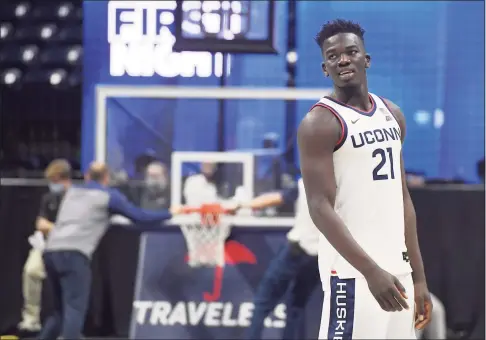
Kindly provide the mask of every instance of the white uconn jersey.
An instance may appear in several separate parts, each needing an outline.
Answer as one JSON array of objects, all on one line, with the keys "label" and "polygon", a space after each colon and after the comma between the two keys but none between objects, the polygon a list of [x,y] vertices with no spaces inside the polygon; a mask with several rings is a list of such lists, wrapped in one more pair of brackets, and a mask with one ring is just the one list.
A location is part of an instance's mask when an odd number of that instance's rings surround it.
[{"label": "white uconn jersey", "polygon": [[[340,122],[342,129],[341,137],[336,146],[333,157],[335,177],[337,186],[335,210],[360,246],[381,268],[395,275],[411,272],[405,243],[404,214],[401,168],[401,133],[399,125],[390,111],[380,97],[370,94],[372,109],[366,113],[327,97],[323,98],[316,104],[328,108]],[[361,277],[360,273],[338,254],[321,234],[319,252],[319,266],[323,283],[328,281],[331,272],[342,278],[350,278]]]}]

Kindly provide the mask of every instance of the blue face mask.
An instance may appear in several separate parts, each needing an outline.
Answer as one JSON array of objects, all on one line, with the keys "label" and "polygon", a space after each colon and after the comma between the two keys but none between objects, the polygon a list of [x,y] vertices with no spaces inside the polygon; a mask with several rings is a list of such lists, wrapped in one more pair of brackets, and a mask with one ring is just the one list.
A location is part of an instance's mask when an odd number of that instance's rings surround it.
[{"label": "blue face mask", "polygon": [[54,193],[59,193],[63,191],[64,189],[64,188],[63,184],[59,183],[49,183],[49,190]]}]

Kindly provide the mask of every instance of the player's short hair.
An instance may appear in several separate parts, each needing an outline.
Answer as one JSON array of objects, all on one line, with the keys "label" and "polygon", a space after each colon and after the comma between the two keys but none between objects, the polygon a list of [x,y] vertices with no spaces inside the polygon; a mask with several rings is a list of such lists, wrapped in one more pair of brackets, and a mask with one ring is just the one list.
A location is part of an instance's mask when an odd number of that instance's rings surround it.
[{"label": "player's short hair", "polygon": [[109,170],[108,166],[102,163],[96,162],[92,162],[94,163],[91,163],[89,168],[87,174],[90,180],[97,182],[101,181],[109,174]]},{"label": "player's short hair", "polygon": [[337,20],[330,21],[323,25],[320,30],[316,35],[315,40],[318,45],[321,49],[324,41],[333,36],[340,33],[352,33],[356,35],[364,42],[364,38],[365,30],[357,23],[348,20],[340,19],[335,19]]},{"label": "player's short hair", "polygon": [[63,159],[55,159],[48,165],[44,173],[45,178],[49,180],[56,179],[66,180],[71,178],[71,174],[72,170],[71,166],[67,160]]}]

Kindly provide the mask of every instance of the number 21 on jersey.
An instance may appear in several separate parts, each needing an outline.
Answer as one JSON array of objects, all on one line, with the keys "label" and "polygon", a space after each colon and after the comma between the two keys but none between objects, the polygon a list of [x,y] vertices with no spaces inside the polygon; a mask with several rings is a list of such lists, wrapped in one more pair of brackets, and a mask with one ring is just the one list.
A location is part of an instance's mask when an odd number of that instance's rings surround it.
[{"label": "number 21 on jersey", "polygon": [[[371,157],[378,159],[378,163],[374,169],[372,175],[373,173],[373,180],[382,180],[395,179],[394,169],[393,154],[392,149],[393,148],[389,147],[385,149],[379,148],[374,150]],[[388,162],[390,165],[389,169],[389,173],[384,169],[382,169]]]}]

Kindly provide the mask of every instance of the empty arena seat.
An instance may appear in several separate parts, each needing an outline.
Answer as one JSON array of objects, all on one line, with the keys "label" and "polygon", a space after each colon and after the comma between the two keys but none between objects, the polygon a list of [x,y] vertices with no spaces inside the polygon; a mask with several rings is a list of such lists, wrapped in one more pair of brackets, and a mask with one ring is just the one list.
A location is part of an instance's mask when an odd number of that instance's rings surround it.
[{"label": "empty arena seat", "polygon": [[7,63],[15,63],[21,58],[21,54],[19,46],[8,46],[4,48],[3,49],[2,53],[0,56],[0,61],[2,64]]},{"label": "empty arena seat", "polygon": [[23,19],[28,18],[31,12],[32,7],[29,2],[24,2],[20,1],[17,3],[13,2],[1,1],[0,4],[0,20],[4,21],[9,21],[17,19]]},{"label": "empty arena seat", "polygon": [[45,70],[28,70],[23,76],[23,81],[31,83],[42,82],[48,82],[49,78],[49,73]]},{"label": "empty arena seat", "polygon": [[46,48],[42,51],[40,59],[42,64],[47,65],[57,64],[62,65],[68,64],[71,65],[77,65],[80,61],[82,54],[82,47],[79,45],[74,45],[72,46],[58,46],[50,47]]},{"label": "empty arena seat", "polygon": [[7,46],[0,55],[0,60],[4,67],[14,67],[19,64],[19,60],[25,66],[34,65],[38,61],[39,51],[39,47],[33,44],[21,46],[17,45],[11,46]]},{"label": "empty arena seat", "polygon": [[68,84],[79,84],[80,78],[79,66],[82,58],[82,0],[61,1],[57,0],[44,1],[22,0],[20,1],[0,1],[0,43],[2,47],[0,51],[0,83],[9,85],[20,81],[25,82],[47,82],[53,85]]},{"label": "empty arena seat", "polygon": [[54,3],[51,4],[47,3],[41,6],[36,6],[32,11],[30,16],[28,16],[32,19],[42,21],[53,21],[57,19],[58,18],[57,13],[57,12],[59,5],[58,5]]},{"label": "empty arena seat", "polygon": [[58,27],[53,23],[46,23],[44,24],[28,24],[24,26],[20,25],[17,29],[15,35],[15,39],[17,43],[37,43],[43,41],[49,40],[55,38],[58,32]]},{"label": "empty arena seat", "polygon": [[7,22],[2,22],[4,23],[0,23],[0,41],[4,42],[8,42],[13,40],[15,35],[15,29],[13,25],[11,23]]},{"label": "empty arena seat", "polygon": [[78,20],[82,19],[82,7],[76,7],[74,4],[70,3],[61,3],[56,9],[56,13],[58,18],[62,20]]},{"label": "empty arena seat", "polygon": [[37,20],[50,20],[48,21],[57,20],[62,20],[79,19],[78,14],[76,8],[74,4],[69,2],[63,2],[61,3],[50,3],[34,7],[32,11],[31,18]]},{"label": "empty arena seat", "polygon": [[62,28],[59,32],[57,39],[62,41],[71,42],[77,42],[82,40],[82,27],[77,25],[73,26],[70,26]]}]

